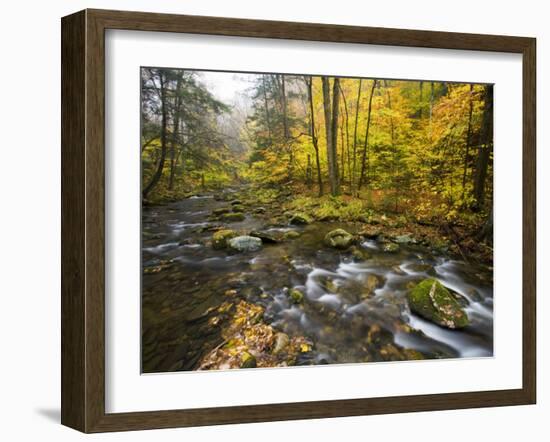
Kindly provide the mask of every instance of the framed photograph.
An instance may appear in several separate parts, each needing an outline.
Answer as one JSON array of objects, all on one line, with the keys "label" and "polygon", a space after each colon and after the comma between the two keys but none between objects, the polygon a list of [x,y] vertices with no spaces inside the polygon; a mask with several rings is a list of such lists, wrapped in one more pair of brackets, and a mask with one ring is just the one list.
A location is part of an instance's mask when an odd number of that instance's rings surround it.
[{"label": "framed photograph", "polygon": [[62,18],[62,423],[84,432],[96,432],[529,404],[536,401],[535,288],[536,275],[535,38],[95,10],[87,10]]}]

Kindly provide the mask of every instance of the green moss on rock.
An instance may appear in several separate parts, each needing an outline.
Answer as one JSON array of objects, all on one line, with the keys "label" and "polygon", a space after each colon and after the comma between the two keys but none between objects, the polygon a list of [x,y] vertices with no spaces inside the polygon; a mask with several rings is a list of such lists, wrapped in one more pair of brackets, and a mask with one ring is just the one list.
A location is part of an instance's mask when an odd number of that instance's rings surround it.
[{"label": "green moss on rock", "polygon": [[452,329],[457,329],[465,327],[469,324],[468,316],[459,303],[452,295],[441,283],[434,279],[426,279],[419,283],[409,292],[407,296],[411,310],[424,318],[441,326]]},{"label": "green moss on rock", "polygon": [[305,225],[309,224],[313,221],[312,220],[307,214],[303,213],[295,213],[291,216],[290,220],[290,224],[299,225]]},{"label": "green moss on rock", "polygon": [[218,231],[213,234],[212,239],[212,247],[217,250],[226,248],[228,240],[237,236],[237,234],[235,231],[228,229],[224,229]]},{"label": "green moss on rock", "polygon": [[221,216],[221,220],[227,222],[239,222],[244,220],[246,216],[242,213],[227,213],[222,215]]},{"label": "green moss on rock", "polygon": [[257,362],[255,357],[251,354],[247,352],[244,352],[241,356],[241,363],[240,368],[256,368],[257,366]]},{"label": "green moss on rock", "polygon": [[304,294],[299,290],[294,288],[289,291],[289,295],[292,303],[295,304],[299,304],[303,302],[304,296]]},{"label": "green moss on rock", "polygon": [[395,253],[399,251],[399,249],[400,249],[398,244],[391,242],[387,242],[382,245],[382,250],[385,252],[391,253]]},{"label": "green moss on rock", "polygon": [[324,241],[327,246],[340,249],[344,249],[349,247],[353,243],[354,239],[353,235],[346,231],[342,229],[335,229],[326,234]]}]

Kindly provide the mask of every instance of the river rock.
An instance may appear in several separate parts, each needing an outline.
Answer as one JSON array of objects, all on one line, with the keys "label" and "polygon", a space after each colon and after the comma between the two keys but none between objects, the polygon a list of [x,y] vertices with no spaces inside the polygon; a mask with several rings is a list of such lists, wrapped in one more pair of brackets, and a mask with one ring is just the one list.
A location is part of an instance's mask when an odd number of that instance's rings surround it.
[{"label": "river rock", "polygon": [[238,235],[235,231],[228,229],[223,229],[214,233],[212,237],[212,247],[217,250],[227,248],[227,241],[232,238]]},{"label": "river rock", "polygon": [[366,225],[364,227],[359,234],[360,235],[366,238],[371,239],[375,239],[381,236],[382,234],[382,229],[379,227],[372,225]]},{"label": "river rock", "polygon": [[471,298],[473,302],[483,302],[484,300],[484,299],[479,292],[479,291],[474,288],[472,288],[467,292],[469,297]]},{"label": "river rock", "polygon": [[221,216],[221,220],[227,222],[239,222],[244,220],[245,219],[245,215],[244,214],[239,212],[240,213],[226,213],[222,215]]},{"label": "river rock", "polygon": [[243,205],[237,204],[232,206],[232,211],[236,213],[241,213],[245,211],[245,209]]},{"label": "river rock", "polygon": [[311,223],[312,221],[310,217],[307,214],[303,213],[294,213],[290,218],[290,224],[297,225],[306,225]]},{"label": "river rock", "polygon": [[452,295],[440,282],[434,279],[426,279],[421,282],[407,294],[409,305],[412,311],[428,320],[446,328],[455,329],[463,328],[469,324],[468,316],[459,303]]},{"label": "river rock", "polygon": [[350,250],[353,260],[357,262],[365,261],[371,258],[369,252],[364,249],[360,247],[354,246],[352,246]]},{"label": "river rock", "polygon": [[280,238],[277,237],[277,236],[270,232],[262,231],[251,231],[249,235],[261,239],[263,243],[276,243],[280,242]]},{"label": "river rock", "polygon": [[289,336],[287,334],[280,332],[275,335],[275,341],[272,352],[274,354],[278,354],[285,350],[289,344],[290,342]]},{"label": "river rock", "polygon": [[374,293],[374,291],[382,285],[382,280],[377,276],[373,274],[369,274],[366,279],[364,287],[364,289],[361,294],[361,297],[364,299],[371,297]]},{"label": "river rock", "polygon": [[397,237],[396,235],[393,239],[394,242],[400,244],[414,244],[417,242],[409,235],[398,235]]},{"label": "river rock", "polygon": [[227,244],[230,249],[240,252],[250,252],[259,250],[262,246],[262,240],[256,237],[243,235],[244,236],[238,236],[230,239]]},{"label": "river rock", "polygon": [[240,368],[256,368],[257,366],[257,362],[255,357],[251,354],[247,352],[244,352],[241,356],[241,363]]},{"label": "river rock", "polygon": [[387,242],[382,244],[382,251],[390,253],[395,253],[399,251],[399,249],[400,249],[398,244],[391,242]]},{"label": "river rock", "polygon": [[219,207],[221,208],[217,208],[212,211],[213,215],[215,215],[217,216],[225,214],[231,212],[231,208],[227,207]]},{"label": "river rock", "polygon": [[326,234],[324,241],[327,246],[340,249],[344,249],[349,247],[353,242],[354,238],[353,235],[342,229],[335,229]]},{"label": "river rock", "polygon": [[300,235],[300,233],[296,231],[292,230],[285,232],[285,234],[283,236],[284,239],[295,239],[299,237]]},{"label": "river rock", "polygon": [[303,303],[304,295],[300,290],[294,288],[289,291],[289,293],[290,299],[293,304],[299,304]]},{"label": "river rock", "polygon": [[420,262],[419,263],[415,263],[409,264],[406,269],[415,272],[433,274],[435,274],[435,271],[432,265],[425,263]]}]

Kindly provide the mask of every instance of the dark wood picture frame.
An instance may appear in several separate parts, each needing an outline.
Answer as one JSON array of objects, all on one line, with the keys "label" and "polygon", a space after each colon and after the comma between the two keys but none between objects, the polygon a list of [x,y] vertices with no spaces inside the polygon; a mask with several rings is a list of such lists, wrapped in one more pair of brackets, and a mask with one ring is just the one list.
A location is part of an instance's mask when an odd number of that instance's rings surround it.
[{"label": "dark wood picture frame", "polygon": [[[62,18],[62,341],[62,401],[61,420],[63,424],[84,432],[98,432],[299,419],[529,404],[536,402],[536,69],[536,42],[534,38],[313,24],[100,10],[85,10]],[[105,29],[134,30],[350,43],[515,53],[522,54],[523,62],[523,330],[523,386],[519,389],[276,404],[109,414],[105,412],[105,165]]]}]

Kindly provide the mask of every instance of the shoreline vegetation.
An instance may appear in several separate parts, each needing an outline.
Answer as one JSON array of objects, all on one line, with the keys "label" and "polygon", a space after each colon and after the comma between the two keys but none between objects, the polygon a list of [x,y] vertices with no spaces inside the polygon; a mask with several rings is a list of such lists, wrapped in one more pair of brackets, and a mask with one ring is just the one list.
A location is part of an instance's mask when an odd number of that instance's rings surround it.
[{"label": "shoreline vegetation", "polygon": [[[242,74],[246,85],[230,104],[217,99],[200,72],[170,69],[142,68],[142,187],[144,222],[143,312],[142,347],[145,372],[267,367],[328,363],[389,361],[455,357],[469,353],[467,348],[456,349],[447,334],[441,342],[429,333],[431,323],[446,333],[481,335],[492,352],[492,86],[433,82],[356,79],[269,74]],[[199,301],[177,290],[196,278],[183,266],[191,262],[204,290]],[[447,283],[437,266],[456,261],[465,268],[458,284]],[[240,273],[211,269],[205,263],[225,257],[236,260]],[[338,275],[342,266],[351,263],[358,274],[313,278],[316,272]],[[158,214],[179,220],[182,229],[167,231]],[[262,285],[261,271],[266,271],[275,281]],[[412,326],[423,321],[430,323],[422,328]],[[395,277],[400,285],[390,285]]]}]

